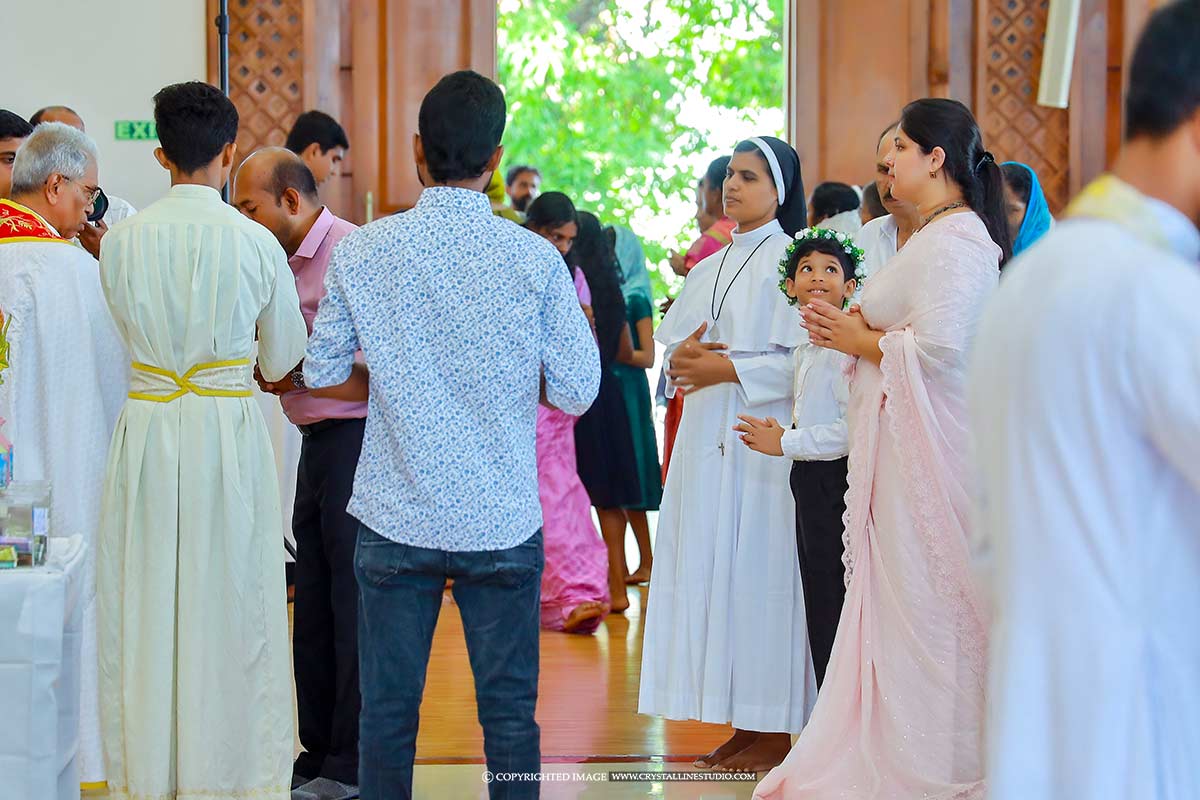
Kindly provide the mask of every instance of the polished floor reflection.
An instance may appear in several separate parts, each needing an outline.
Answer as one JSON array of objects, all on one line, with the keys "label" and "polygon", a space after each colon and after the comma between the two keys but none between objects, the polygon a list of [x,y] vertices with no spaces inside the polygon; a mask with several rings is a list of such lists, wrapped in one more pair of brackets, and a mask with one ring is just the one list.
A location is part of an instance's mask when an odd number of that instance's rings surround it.
[{"label": "polished floor reflection", "polygon": [[[597,778],[613,771],[688,770],[695,755],[707,752],[731,734],[729,727],[690,722],[668,721],[636,714],[647,586],[629,588],[631,607],[624,616],[611,615],[593,636],[580,636],[542,631],[540,689],[537,715],[542,735],[543,771],[556,774],[542,786],[543,798],[750,798],[754,783],[684,782],[617,783]],[[436,630],[421,715],[414,793],[416,797],[486,797],[481,730],[475,716],[474,690],[459,615],[448,592]]]}]

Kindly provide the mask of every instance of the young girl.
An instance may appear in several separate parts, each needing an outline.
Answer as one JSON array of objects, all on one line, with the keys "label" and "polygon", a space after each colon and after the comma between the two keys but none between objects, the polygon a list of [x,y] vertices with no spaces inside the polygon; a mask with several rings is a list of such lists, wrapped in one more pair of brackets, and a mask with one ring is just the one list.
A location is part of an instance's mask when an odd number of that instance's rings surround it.
[{"label": "young girl", "polygon": [[[823,682],[845,594],[844,567],[842,562],[848,443],[846,416],[849,390],[845,371],[852,359],[839,352],[805,342],[795,349],[795,398],[790,428],[786,429],[775,420],[742,415],[738,427],[743,442],[755,452],[792,459],[791,486],[796,508],[796,534],[809,638],[818,688]],[[816,299],[847,307],[861,279],[863,253],[846,234],[829,229],[811,228],[798,233],[784,265],[783,287],[791,301],[805,307]]]},{"label": "young girl", "polygon": [[[593,633],[610,610],[607,551],[592,522],[589,498],[577,472],[574,430],[579,418],[539,405],[537,417],[537,457],[545,555],[541,593],[541,623],[544,628],[584,634]],[[562,193],[549,192],[536,198],[528,208],[526,226],[551,242],[564,255],[570,251],[579,232],[579,220],[573,203]],[[564,265],[564,269],[571,269],[581,304],[590,313],[592,298],[581,269]]]},{"label": "young girl", "polygon": [[739,446],[733,429],[738,413],[764,417],[787,415],[792,401],[792,350],[805,338],[778,286],[778,266],[795,232],[804,227],[806,213],[799,158],[789,144],[761,136],[736,146],[724,184],[724,211],[738,223],[731,245],[697,264],[655,336],[668,350],[670,392],[688,392],[660,512],[656,559],[645,632],[639,712],[736,726],[735,736],[696,762],[701,768],[765,769],[779,762],[789,749],[789,735],[802,729],[816,694],[809,654],[786,463]]}]

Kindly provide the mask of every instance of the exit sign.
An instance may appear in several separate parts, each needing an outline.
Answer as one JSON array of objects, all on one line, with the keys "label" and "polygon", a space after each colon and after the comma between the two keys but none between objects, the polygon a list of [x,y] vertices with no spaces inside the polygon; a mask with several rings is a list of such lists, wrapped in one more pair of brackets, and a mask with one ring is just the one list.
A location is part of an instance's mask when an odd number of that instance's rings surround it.
[{"label": "exit sign", "polygon": [[151,141],[157,139],[156,126],[153,120],[117,120],[115,124],[115,139],[119,141]]}]

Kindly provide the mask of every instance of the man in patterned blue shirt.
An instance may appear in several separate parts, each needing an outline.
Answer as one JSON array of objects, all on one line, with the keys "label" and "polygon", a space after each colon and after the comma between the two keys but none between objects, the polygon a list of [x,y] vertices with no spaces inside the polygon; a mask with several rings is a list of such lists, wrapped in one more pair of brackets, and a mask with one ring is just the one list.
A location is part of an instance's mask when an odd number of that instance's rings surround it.
[{"label": "man in patterned blue shirt", "polygon": [[[349,512],[361,522],[355,565],[361,600],[359,647],[361,671],[360,789],[363,800],[410,797],[418,715],[433,634],[447,577],[452,579],[469,649],[489,772],[534,774],[540,770],[539,729],[534,719],[537,691],[540,582],[543,560],[535,449],[537,402],[579,415],[592,404],[600,381],[597,348],[562,257],[547,241],[492,213],[484,191],[501,158],[506,105],[498,85],[467,70],[444,77],[422,101],[413,152],[424,189],[414,209],[373,223],[345,237],[334,252],[304,365],[305,381],[320,396],[369,399],[367,425]],[[491,798],[537,797],[536,780],[491,782]],[[361,349],[366,366],[354,362]]]}]

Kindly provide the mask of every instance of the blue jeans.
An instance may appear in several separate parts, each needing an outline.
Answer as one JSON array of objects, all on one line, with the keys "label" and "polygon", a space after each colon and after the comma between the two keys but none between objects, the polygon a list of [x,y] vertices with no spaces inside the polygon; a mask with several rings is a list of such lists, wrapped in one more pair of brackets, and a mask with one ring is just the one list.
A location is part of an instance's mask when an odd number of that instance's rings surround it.
[{"label": "blue jeans", "polygon": [[[360,721],[360,789],[362,800],[388,800],[411,797],[418,720],[433,635],[447,578],[454,578],[453,593],[460,611],[475,685],[478,718],[483,730],[487,769],[494,774],[540,772],[540,730],[534,718],[538,687],[540,587],[543,564],[543,540],[541,530],[517,547],[499,551],[451,552],[394,543],[361,525],[355,557],[355,572],[360,591],[359,622],[359,651],[362,706]],[[537,798],[537,781],[494,781],[489,784],[490,798]]]}]

